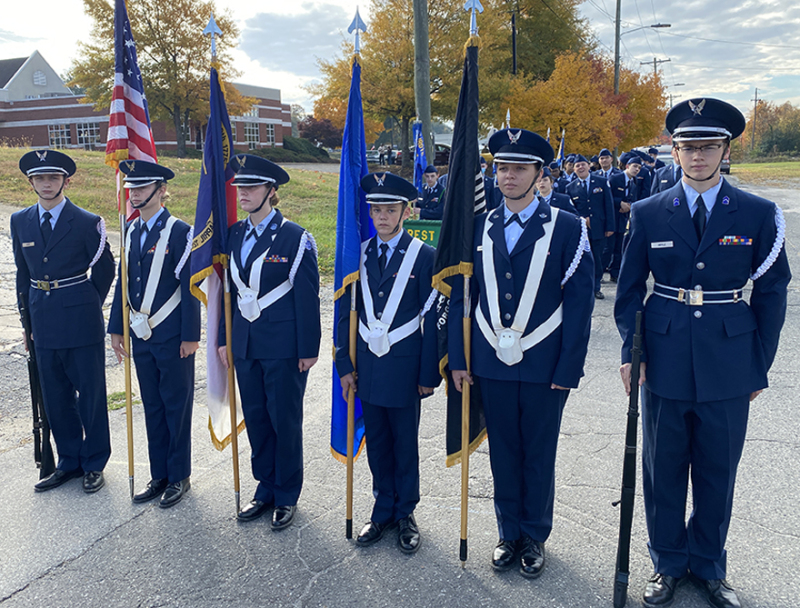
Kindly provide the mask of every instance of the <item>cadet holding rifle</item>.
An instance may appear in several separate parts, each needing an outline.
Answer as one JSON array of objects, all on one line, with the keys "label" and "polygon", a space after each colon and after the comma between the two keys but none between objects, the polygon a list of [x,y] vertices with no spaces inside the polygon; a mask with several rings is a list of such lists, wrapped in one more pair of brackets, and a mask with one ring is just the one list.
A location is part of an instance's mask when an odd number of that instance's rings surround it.
[{"label": "cadet holding rifle", "polygon": [[97,492],[104,484],[103,470],[111,453],[106,399],[103,303],[113,281],[114,264],[102,219],[75,206],[63,193],[76,169],[74,161],[65,154],[52,150],[37,150],[25,154],[18,163],[38,197],[37,204],[13,214],[10,221],[20,308],[28,304],[37,368],[48,371],[40,377],[44,406],[56,444],[58,459],[56,471],[35,485],[35,491],[42,492],[55,488],[75,477],[83,476],[83,490],[88,493]]}]

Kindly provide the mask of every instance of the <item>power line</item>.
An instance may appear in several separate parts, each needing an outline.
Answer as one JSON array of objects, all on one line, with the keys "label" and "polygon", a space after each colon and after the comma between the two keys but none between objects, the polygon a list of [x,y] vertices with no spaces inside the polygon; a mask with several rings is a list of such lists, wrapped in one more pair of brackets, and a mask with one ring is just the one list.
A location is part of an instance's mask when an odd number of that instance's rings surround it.
[{"label": "power line", "polygon": [[753,46],[761,46],[775,48],[779,48],[800,50],[800,46],[785,45],[756,42],[735,41],[729,40],[712,39],[708,38],[679,34],[671,32],[662,32],[665,34],[678,37],[703,41],[720,43]]}]

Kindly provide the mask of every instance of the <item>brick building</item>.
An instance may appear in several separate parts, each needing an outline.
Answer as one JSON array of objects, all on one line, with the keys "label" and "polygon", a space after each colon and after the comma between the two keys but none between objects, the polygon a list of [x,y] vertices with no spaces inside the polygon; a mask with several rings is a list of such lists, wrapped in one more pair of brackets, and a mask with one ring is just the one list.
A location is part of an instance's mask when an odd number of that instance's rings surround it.
[{"label": "brick building", "polygon": [[[81,103],[84,95],[74,95],[38,51],[28,57],[0,60],[0,143],[13,146],[40,148],[77,148],[104,150],[108,126],[108,110],[95,111],[91,104]],[[232,83],[244,96],[257,99],[256,103],[245,116],[230,116],[236,147],[240,149],[282,146],[284,135],[291,135],[291,106],[281,103],[280,90],[243,84]],[[152,129],[157,149],[175,149],[177,145],[175,129],[170,123],[152,121]],[[201,147],[202,125],[190,123],[191,140],[187,139],[187,146]]]}]

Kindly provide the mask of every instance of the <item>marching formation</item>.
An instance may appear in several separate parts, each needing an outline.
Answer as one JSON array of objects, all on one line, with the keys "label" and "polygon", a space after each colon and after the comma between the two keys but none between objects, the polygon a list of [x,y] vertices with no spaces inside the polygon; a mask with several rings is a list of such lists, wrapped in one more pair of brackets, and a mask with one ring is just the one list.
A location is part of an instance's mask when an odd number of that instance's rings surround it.
[{"label": "marching formation", "polygon": [[[645,607],[669,606],[682,582],[692,579],[715,607],[737,607],[740,601],[726,581],[726,536],[730,523],[737,466],[742,453],[750,402],[765,389],[785,316],[790,272],[784,246],[784,216],[776,204],[736,189],[720,177],[720,164],[745,124],[735,107],[715,99],[694,99],[673,107],[665,122],[673,138],[672,164],[659,168],[652,156],[635,150],[621,154],[617,168],[610,150],[600,150],[595,171],[583,155],[570,155],[561,167],[545,138],[524,129],[503,129],[489,139],[496,177],[485,179],[486,211],[475,216],[469,244],[474,262],[470,284],[453,281],[449,307],[451,321],[444,340],[451,378],[458,392],[473,384],[480,390],[489,442],[499,540],[490,558],[494,570],[518,569],[525,578],[539,578],[547,564],[545,545],[553,525],[556,453],[563,409],[583,375],[595,299],[603,299],[604,272],[616,286],[615,317],[622,341],[620,374],[627,392],[641,390],[645,513],[654,573],[643,593]],[[414,554],[423,542],[414,511],[420,499],[419,432],[421,403],[440,383],[441,340],[432,308],[439,294],[432,287],[437,252],[402,228],[416,204],[430,218],[449,217],[435,167],[428,167],[422,197],[413,184],[391,173],[369,173],[360,180],[375,235],[361,242],[357,286],[341,295],[334,364],[345,400],[353,394],[360,398],[374,501],[372,512],[354,544],[372,546],[394,529],[401,552]],[[261,157],[240,153],[228,162],[245,219],[231,224],[227,237],[234,316],[229,331],[222,319],[213,345],[224,367],[235,367],[257,489],[236,516],[249,523],[270,512],[273,531],[292,526],[303,484],[303,403],[309,371],[318,360],[321,338],[319,275],[315,237],[280,213],[278,190],[291,179],[284,169]],[[77,167],[67,155],[51,149],[25,153],[19,164],[38,200],[12,216],[11,225],[20,310],[28,311],[45,412],[57,448],[56,469],[33,487],[43,493],[80,476],[86,493],[99,491],[111,450],[106,402],[103,306],[115,274],[103,219],[77,208],[64,194]],[[107,330],[117,359],[132,358],[139,380],[147,430],[150,482],[132,497],[137,504],[155,499],[163,509],[176,505],[190,489],[194,366],[201,333],[200,304],[189,289],[193,229],[166,210],[171,169],[138,159],[119,163],[130,202],[139,215],[125,226],[124,252]],[[631,387],[631,355],[636,315],[643,310],[639,387]],[[694,509],[685,516],[690,476]],[[129,353],[122,335],[133,332]]]}]

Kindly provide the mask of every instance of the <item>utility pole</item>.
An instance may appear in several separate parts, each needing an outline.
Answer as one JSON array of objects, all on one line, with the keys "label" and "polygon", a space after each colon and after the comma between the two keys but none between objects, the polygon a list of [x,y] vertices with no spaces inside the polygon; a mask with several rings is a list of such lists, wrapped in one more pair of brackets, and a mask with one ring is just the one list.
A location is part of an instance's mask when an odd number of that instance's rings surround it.
[{"label": "utility pole", "polygon": [[754,101],[753,126],[752,136],[751,141],[751,153],[754,149],[756,134],[757,112],[757,106],[759,101],[758,94],[758,87],[755,88],[755,93],[753,101]]},{"label": "utility pole", "polygon": [[[662,63],[670,62],[672,60],[668,58],[669,59],[658,60],[658,59],[654,57],[652,62],[654,73],[654,77],[658,76],[657,75],[657,66]],[[648,62],[640,62],[640,65],[648,65],[650,64],[649,60]]]},{"label": "utility pole", "polygon": [[[434,155],[432,141],[431,109],[429,39],[428,4],[427,0],[413,0],[414,22],[414,43],[415,51],[414,80],[415,102],[417,118],[422,124],[422,130],[426,157],[433,165]],[[403,159],[410,153],[405,149]]]},{"label": "utility pole", "polygon": [[512,36],[512,74],[515,75],[517,74],[517,41],[516,18],[516,7],[512,12],[511,16]]}]

